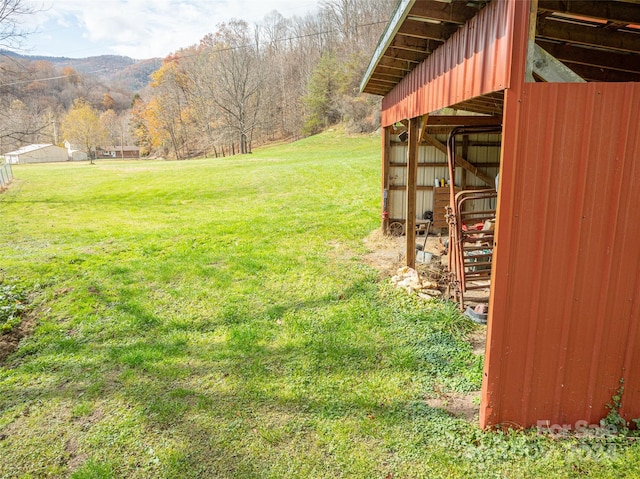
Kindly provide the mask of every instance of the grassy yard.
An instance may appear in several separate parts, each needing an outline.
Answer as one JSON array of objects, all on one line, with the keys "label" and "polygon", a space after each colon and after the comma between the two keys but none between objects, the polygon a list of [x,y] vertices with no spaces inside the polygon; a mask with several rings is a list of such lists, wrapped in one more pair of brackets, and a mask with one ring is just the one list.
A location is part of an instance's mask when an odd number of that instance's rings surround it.
[{"label": "grassy yard", "polygon": [[618,438],[552,440],[529,432],[485,433],[474,424],[427,405],[425,398],[446,392],[477,392],[481,383],[482,360],[465,340],[470,327],[450,304],[421,304],[396,291],[362,262],[363,239],[379,225],[379,137],[347,138],[337,130],[290,145],[261,150],[250,156],[181,162],[139,161],[15,166],[16,183],[0,197],[0,282],[16,285],[30,297],[34,331],[11,356],[0,363],[0,477],[147,478],[301,478],[596,477],[640,477],[640,449]]}]

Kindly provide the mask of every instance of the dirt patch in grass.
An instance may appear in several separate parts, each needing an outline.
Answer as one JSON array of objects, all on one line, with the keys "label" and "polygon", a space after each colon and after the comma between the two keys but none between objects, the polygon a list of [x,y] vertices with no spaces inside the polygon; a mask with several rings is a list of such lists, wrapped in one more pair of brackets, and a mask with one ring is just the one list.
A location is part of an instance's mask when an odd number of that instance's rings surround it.
[{"label": "dirt patch in grass", "polygon": [[[379,271],[379,275],[381,279],[392,277],[397,274],[399,269],[404,265],[405,258],[406,236],[396,237],[384,235],[381,229],[375,229],[363,242],[369,251],[363,258],[364,262]],[[443,293],[446,285],[444,277],[448,257],[444,253],[444,239],[436,234],[425,236],[417,236],[415,242],[417,247],[433,256],[430,263],[416,263],[416,268],[422,279],[433,281],[440,284]]]},{"label": "dirt patch in grass", "polygon": [[428,406],[435,408],[443,409],[453,417],[462,418],[468,421],[476,421],[479,414],[479,392],[467,393],[447,392],[433,398],[425,397],[425,401]]},{"label": "dirt patch in grass", "polygon": [[404,237],[393,237],[384,235],[381,229],[376,229],[367,237],[364,240],[365,245],[369,251],[364,257],[364,262],[379,271],[380,277],[384,278],[392,276],[402,264],[402,260],[404,256]]},{"label": "dirt patch in grass", "polygon": [[481,329],[476,330],[471,333],[468,339],[471,344],[473,348],[473,353],[476,355],[484,355],[486,346],[487,332],[486,327],[481,327]]},{"label": "dirt patch in grass", "polygon": [[74,471],[81,467],[86,461],[88,456],[86,454],[79,451],[79,447],[77,439],[74,436],[66,440],[65,446],[65,450],[68,455],[69,459],[68,458],[67,466],[70,472]]},{"label": "dirt patch in grass", "polygon": [[35,318],[31,315],[26,315],[21,321],[19,325],[13,328],[11,331],[0,334],[0,363],[5,361],[6,358],[16,350],[21,339],[28,335],[33,331],[35,323]]}]

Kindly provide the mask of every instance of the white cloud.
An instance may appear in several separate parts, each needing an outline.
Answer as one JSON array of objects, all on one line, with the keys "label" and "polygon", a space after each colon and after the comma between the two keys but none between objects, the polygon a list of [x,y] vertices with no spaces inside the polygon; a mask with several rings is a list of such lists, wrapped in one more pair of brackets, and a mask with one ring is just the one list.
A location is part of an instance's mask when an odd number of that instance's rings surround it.
[{"label": "white cloud", "polygon": [[[269,11],[278,10],[284,17],[301,16],[316,9],[319,2],[311,0],[233,0],[53,0],[52,4],[29,20],[36,23],[41,33],[33,35],[34,54],[46,54],[60,56],[86,56],[77,52],[88,51],[92,54],[119,54],[137,58],[162,57],[177,50],[197,43],[204,35],[215,31],[217,24],[237,17],[252,22],[259,22]],[[38,43],[46,37],[54,38],[43,45]]]}]

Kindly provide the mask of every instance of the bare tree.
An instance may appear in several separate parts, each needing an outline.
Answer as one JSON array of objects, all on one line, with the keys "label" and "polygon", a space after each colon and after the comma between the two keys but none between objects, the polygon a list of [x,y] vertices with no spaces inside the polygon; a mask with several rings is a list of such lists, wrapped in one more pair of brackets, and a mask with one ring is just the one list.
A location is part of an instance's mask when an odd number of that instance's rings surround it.
[{"label": "bare tree", "polygon": [[260,108],[262,80],[260,73],[258,60],[247,22],[234,20],[226,24],[221,24],[214,38],[211,54],[212,65],[215,75],[212,79],[215,84],[216,95],[212,98],[220,112],[226,127],[236,135],[239,141],[239,153],[250,153],[253,136],[257,123],[258,112]]},{"label": "bare tree", "polygon": [[[242,153],[250,152],[253,143],[293,138],[321,129],[337,121],[346,121],[353,131],[373,131],[377,126],[375,112],[378,108],[377,100],[359,95],[359,82],[396,0],[322,0],[317,11],[301,17],[286,18],[276,11],[269,13],[259,25],[252,27],[240,19],[219,25],[217,32],[204,37],[199,44],[179,52],[172,63],[171,81],[151,89],[146,111],[154,114],[144,117],[144,136],[151,139],[156,149],[173,141],[181,144],[180,128],[189,133],[188,152],[223,154],[224,149]],[[162,123],[172,118],[172,123]]]},{"label": "bare tree", "polygon": [[21,28],[21,19],[36,12],[36,10],[32,4],[24,0],[0,0],[0,47],[7,49],[16,49],[21,47],[25,38],[30,32]]},{"label": "bare tree", "polygon": [[[12,147],[21,146],[24,140],[38,133],[46,128],[46,123],[37,118],[33,110],[28,107],[16,93],[17,82],[23,81],[24,73],[16,61],[7,61],[0,68],[0,152]],[[21,20],[25,17],[37,12],[32,4],[24,0],[0,0],[0,49],[17,49],[21,47],[26,37],[30,32],[21,27]]]}]

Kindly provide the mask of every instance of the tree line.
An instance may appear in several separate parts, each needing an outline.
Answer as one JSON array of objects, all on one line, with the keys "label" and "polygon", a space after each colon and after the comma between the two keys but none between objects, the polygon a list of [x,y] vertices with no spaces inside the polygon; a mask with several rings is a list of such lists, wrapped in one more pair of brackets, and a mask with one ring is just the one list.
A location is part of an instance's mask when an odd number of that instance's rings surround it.
[{"label": "tree line", "polygon": [[[25,77],[25,70],[13,68],[5,61],[0,64],[0,133],[2,152],[8,143],[45,142],[58,143],[72,136],[90,151],[103,141],[116,146],[126,143],[139,145],[142,155],[181,159],[206,155],[222,156],[238,153],[250,153],[254,146],[273,141],[291,140],[316,133],[341,121],[353,132],[374,131],[379,125],[379,98],[359,94],[359,84],[372,53],[397,0],[322,0],[316,10],[302,17],[286,18],[276,10],[266,15],[262,21],[252,25],[243,20],[233,20],[218,25],[215,31],[202,38],[198,44],[178,50],[164,59],[160,68],[151,75],[149,84],[134,95],[110,87],[73,72],[37,71],[31,73],[31,80],[16,80],[11,77]],[[79,119],[91,119],[95,137],[78,139]],[[39,64],[28,68],[43,70],[47,65]],[[37,78],[53,78],[43,82]]]}]

